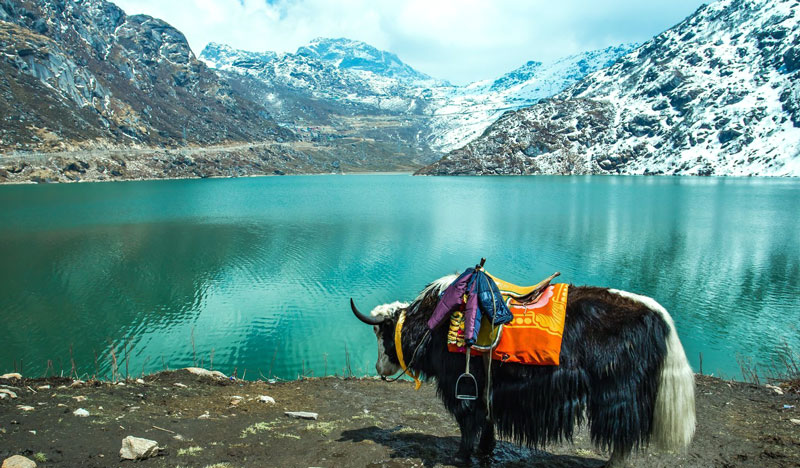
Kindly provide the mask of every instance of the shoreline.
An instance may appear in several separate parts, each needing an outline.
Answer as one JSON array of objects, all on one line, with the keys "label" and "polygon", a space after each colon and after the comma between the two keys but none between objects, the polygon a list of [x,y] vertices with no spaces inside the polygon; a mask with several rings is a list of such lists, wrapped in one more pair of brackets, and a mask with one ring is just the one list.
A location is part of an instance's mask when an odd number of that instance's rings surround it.
[{"label": "shoreline", "polygon": [[[221,179],[294,175],[401,175],[439,177],[483,177],[483,175],[457,174],[418,174],[420,167],[403,164],[388,169],[384,166],[391,163],[378,161],[375,170],[352,166],[346,162],[340,166],[333,148],[317,148],[307,154],[288,143],[258,142],[249,144],[239,143],[223,145],[171,148],[141,148],[63,151],[47,153],[0,155],[0,185],[135,181],[156,180]],[[505,175],[484,175],[490,177],[522,177],[542,175],[574,175],[615,177],[663,177],[772,180],[797,180],[798,176],[734,176],[730,175],[692,176],[661,174],[509,174]]]},{"label": "shoreline", "polygon": [[[181,370],[160,372],[127,382],[77,382],[64,378],[0,380],[0,387],[14,392],[17,397],[0,399],[0,461],[16,454],[46,460],[40,467],[117,467],[122,439],[129,435],[154,440],[160,449],[154,457],[136,462],[143,467],[180,467],[345,466],[457,466],[458,428],[451,416],[445,412],[432,384],[426,383],[418,393],[407,380],[390,383],[374,378],[314,378],[291,381],[242,381]],[[698,430],[686,454],[666,454],[652,449],[634,454],[629,466],[649,468],[672,466],[732,466],[772,468],[794,466],[800,461],[800,425],[791,421],[800,417],[800,394],[787,392],[782,395],[770,388],[696,375]],[[600,468],[609,455],[593,447],[584,429],[575,435],[574,442],[550,445],[535,450],[500,441],[491,466],[508,467],[522,466],[576,468]],[[284,413],[296,411],[317,413],[317,419],[293,419]]]}]

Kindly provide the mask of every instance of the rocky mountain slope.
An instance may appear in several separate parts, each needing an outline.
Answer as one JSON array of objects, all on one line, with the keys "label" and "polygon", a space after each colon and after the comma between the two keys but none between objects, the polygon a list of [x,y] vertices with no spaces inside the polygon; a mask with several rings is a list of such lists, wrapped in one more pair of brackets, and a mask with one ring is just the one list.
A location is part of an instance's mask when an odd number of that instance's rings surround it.
[{"label": "rocky mountain slope", "polygon": [[352,126],[352,118],[358,117],[380,122],[373,137],[409,146],[423,155],[418,159],[438,158],[437,154],[462,145],[479,135],[505,111],[530,105],[556,93],[594,71],[610,65],[618,58],[633,49],[633,45],[625,45],[573,55],[551,63],[529,62],[518,69],[493,80],[482,81],[465,86],[455,86],[443,81],[433,79],[403,63],[396,55],[376,49],[360,41],[318,38],[293,53],[252,52],[234,49],[226,45],[211,43],[201,52],[200,57],[236,88],[247,90],[249,98],[257,101],[286,126],[302,133],[306,128],[333,125],[339,133],[345,129],[337,115],[347,115],[346,124]]},{"label": "rocky mountain slope", "polygon": [[[185,165],[181,155],[167,154],[164,164],[153,164],[154,172],[148,175],[146,156],[164,147],[214,146],[212,153],[242,161],[244,173],[397,170],[413,169],[436,161],[443,151],[462,145],[482,132],[506,110],[527,106],[566,87],[592,71],[610,64],[630,49],[628,45],[568,57],[551,64],[531,62],[499,78],[463,87],[431,78],[404,63],[395,55],[355,40],[318,38],[293,53],[249,52],[211,43],[197,60],[181,32],[162,21],[145,15],[128,15],[106,0],[0,0],[0,119],[0,153],[17,155],[0,159],[0,180],[79,180],[121,177],[106,172],[123,173],[118,164],[91,151],[136,148],[129,156],[138,168],[123,177],[215,176],[234,171],[229,163],[203,153],[203,164]],[[59,159],[46,160],[45,153],[60,152]],[[78,150],[73,159],[63,153]],[[252,149],[241,143],[256,143]]]},{"label": "rocky mountain slope", "polygon": [[0,128],[0,150],[48,150],[128,145],[175,145],[220,143],[230,141],[292,140],[292,133],[275,125],[262,108],[236,95],[229,86],[204,64],[196,59],[182,33],[161,20],[142,15],[127,15],[112,3],[101,0],[70,1],[66,0],[1,0],[0,5],[0,92],[3,96],[0,108],[3,124]]},{"label": "rocky mountain slope", "polygon": [[[311,52],[310,46],[322,47],[323,41],[317,40],[297,53],[259,53],[233,49],[225,45],[209,43],[200,54],[201,59],[217,70],[220,77],[240,95],[264,108],[282,127],[292,130],[301,140],[325,146],[345,160],[349,160],[366,170],[368,160],[405,162],[413,169],[434,161],[441,156],[429,148],[424,139],[428,117],[423,114],[425,102],[417,96],[417,83],[434,81],[417,81],[423,76],[406,65],[398,66],[393,59],[384,64],[385,55],[375,52],[372,62],[345,61],[346,57],[358,54],[361,50],[378,51],[362,43],[352,40],[348,44],[356,48],[348,52],[332,53]],[[334,44],[342,45],[342,40],[330,40]],[[349,62],[353,67],[344,67]]]},{"label": "rocky mountain slope", "polygon": [[553,98],[503,116],[478,139],[444,157],[441,161],[418,171],[422,174],[464,174],[603,173],[717,175],[800,175],[800,52],[799,3],[789,0],[721,0],[701,8],[678,25],[662,33],[610,67],[594,73]]}]

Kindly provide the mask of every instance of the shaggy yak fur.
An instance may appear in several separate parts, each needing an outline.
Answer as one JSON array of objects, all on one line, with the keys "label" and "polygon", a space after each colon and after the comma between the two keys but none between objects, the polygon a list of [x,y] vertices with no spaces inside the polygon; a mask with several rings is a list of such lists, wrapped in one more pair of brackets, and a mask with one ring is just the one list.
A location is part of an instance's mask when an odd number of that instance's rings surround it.
[{"label": "shaggy yak fur", "polygon": [[483,359],[471,360],[471,373],[476,377],[480,391],[479,400],[467,401],[455,399],[456,378],[464,372],[464,354],[448,352],[446,345],[447,325],[441,326],[420,346],[412,362],[412,354],[427,330],[426,323],[437,303],[439,295],[456,277],[449,276],[431,283],[412,304],[394,303],[374,308],[371,318],[379,343],[378,372],[387,376],[400,370],[394,342],[394,332],[400,312],[406,310],[406,319],[402,331],[403,355],[411,369],[422,372],[424,380],[433,379],[445,407],[455,417],[461,432],[460,456],[469,458],[477,439],[479,454],[490,455],[495,445],[495,430],[504,438],[532,447],[541,447],[550,442],[570,441],[578,425],[587,423],[593,443],[601,449],[613,452],[608,466],[624,465],[628,454],[653,442],[667,450],[682,449],[691,441],[695,425],[693,376],[669,315],[655,300],[629,293],[596,287],[570,286],[559,366],[532,366],[492,361],[492,422],[487,422],[484,400],[485,374]]}]

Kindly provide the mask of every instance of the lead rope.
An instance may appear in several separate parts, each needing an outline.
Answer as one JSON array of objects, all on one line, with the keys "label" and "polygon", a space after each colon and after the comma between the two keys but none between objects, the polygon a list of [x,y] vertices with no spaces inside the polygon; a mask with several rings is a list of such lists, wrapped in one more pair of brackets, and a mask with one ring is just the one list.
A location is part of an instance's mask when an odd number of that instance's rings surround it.
[{"label": "lead rope", "polygon": [[[489,352],[484,354],[484,362],[487,367],[487,380],[485,394],[485,405],[487,410],[486,419],[488,423],[493,424],[492,407],[492,394],[491,396],[492,389],[491,385],[492,365],[492,356],[495,346],[490,346]],[[491,340],[491,335],[495,328],[496,313],[496,307],[494,291],[488,283],[489,279],[485,278],[491,292],[493,309],[491,328],[489,336]]]},{"label": "lead rope", "polygon": [[[415,348],[410,361],[406,366],[406,369],[410,369],[413,364],[419,348],[423,345],[430,334],[430,329],[428,329],[420,341]],[[390,379],[386,379],[387,382],[394,382],[398,380],[407,374],[406,370],[402,370],[396,377]]]}]

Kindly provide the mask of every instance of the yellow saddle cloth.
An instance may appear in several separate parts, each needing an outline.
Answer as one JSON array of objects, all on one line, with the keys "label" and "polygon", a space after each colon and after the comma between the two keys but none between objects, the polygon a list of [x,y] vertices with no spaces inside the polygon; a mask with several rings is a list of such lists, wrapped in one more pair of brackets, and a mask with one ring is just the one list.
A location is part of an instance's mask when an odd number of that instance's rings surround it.
[{"label": "yellow saddle cloth", "polygon": [[[492,358],[504,362],[512,362],[529,365],[558,365],[565,319],[568,290],[568,284],[550,284],[536,301],[522,304],[510,296],[522,296],[533,290],[536,286],[518,286],[492,276],[501,292],[514,318],[511,322],[502,326],[502,332],[497,326],[493,331],[490,323],[484,317],[482,321],[478,341],[479,345],[493,342],[497,332],[501,333],[499,341],[492,354]],[[464,352],[465,348],[449,342],[448,349],[452,352]],[[473,349],[473,355],[481,354]]]}]

